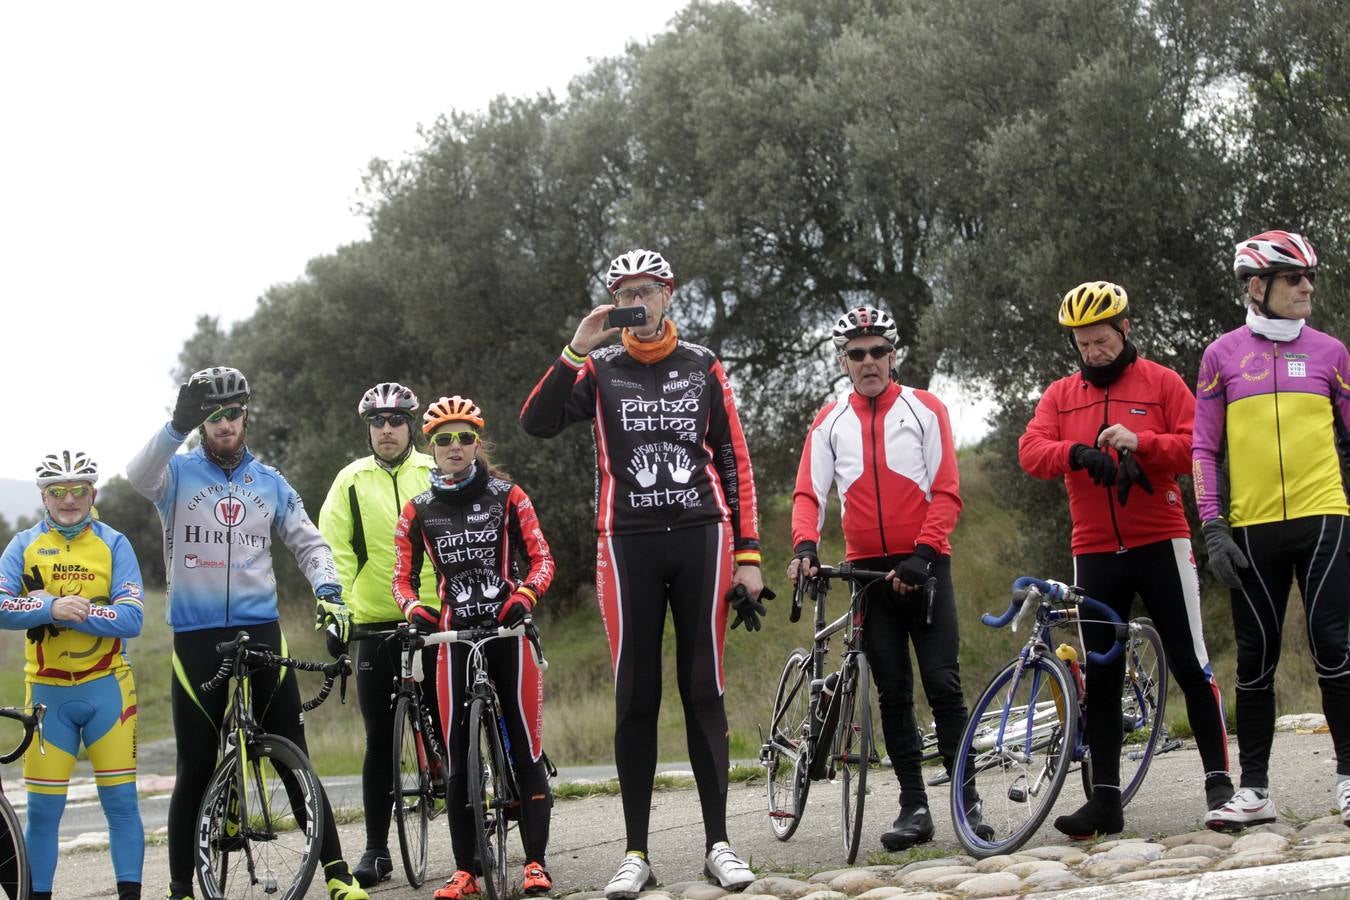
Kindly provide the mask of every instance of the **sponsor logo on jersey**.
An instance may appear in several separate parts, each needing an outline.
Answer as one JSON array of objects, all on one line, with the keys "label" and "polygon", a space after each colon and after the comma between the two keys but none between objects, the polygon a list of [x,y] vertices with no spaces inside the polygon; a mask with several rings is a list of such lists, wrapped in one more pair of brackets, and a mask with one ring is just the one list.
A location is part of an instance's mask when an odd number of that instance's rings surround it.
[{"label": "sponsor logo on jersey", "polygon": [[214,516],[219,523],[227,527],[236,527],[243,523],[247,515],[244,503],[236,497],[231,496],[218,499],[213,509]]},{"label": "sponsor logo on jersey", "polygon": [[225,568],[225,560],[216,560],[206,559],[194,554],[187,554],[184,558],[184,567],[188,569],[215,568]]},{"label": "sponsor logo on jersey", "polygon": [[1307,373],[1306,368],[1306,362],[1299,360],[1287,360],[1287,372],[1290,377],[1296,377],[1301,378],[1306,377]]},{"label": "sponsor logo on jersey", "polygon": [[43,556],[51,556],[58,555],[62,552],[59,548],[39,548],[36,554]]},{"label": "sponsor logo on jersey", "polygon": [[1147,415],[1148,411],[1144,409],[1138,408],[1130,408],[1129,413],[1135,415]]}]

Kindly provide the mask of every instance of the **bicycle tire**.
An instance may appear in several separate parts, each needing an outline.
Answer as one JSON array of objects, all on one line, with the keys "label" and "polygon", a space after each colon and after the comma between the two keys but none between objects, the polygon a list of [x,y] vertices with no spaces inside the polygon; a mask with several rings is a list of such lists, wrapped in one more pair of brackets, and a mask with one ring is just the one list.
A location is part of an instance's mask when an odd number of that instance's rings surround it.
[{"label": "bicycle tire", "polygon": [[[1037,830],[1053,808],[1067,774],[1078,734],[1078,695],[1065,666],[1052,654],[1036,655],[1019,671],[1016,660],[994,676],[972,709],[957,751],[950,788],[953,825],[959,841],[967,853],[978,859],[1012,852],[1023,845]],[[970,808],[962,786],[979,774],[985,788],[980,811],[983,822],[993,827],[995,835],[988,840],[977,835],[969,820]],[[1025,705],[1026,710],[1010,716],[1006,724],[995,731],[987,749],[975,744],[985,714],[1006,704],[1010,707]],[[1043,695],[1050,698],[1052,716],[1038,713]],[[998,790],[989,792],[989,777],[1000,777]]]},{"label": "bicycle tire", "polygon": [[420,888],[425,881],[428,861],[428,840],[431,811],[435,801],[431,785],[427,755],[414,698],[407,694],[400,694],[395,708],[393,742],[393,806],[405,874],[412,888]]},{"label": "bicycle tire", "polygon": [[[230,747],[211,777],[199,809],[194,850],[196,872],[202,895],[210,900],[248,900],[265,897],[269,900],[297,900],[305,895],[317,868],[324,825],[320,783],[309,761],[294,743],[278,735],[262,734],[248,746],[243,776],[248,781],[240,793],[238,747]],[[266,810],[258,820],[249,805],[247,820],[239,815],[239,797]],[[231,866],[231,855],[239,856]]]},{"label": "bicycle tire", "polygon": [[[1164,720],[1169,677],[1165,654],[1160,635],[1149,617],[1130,619],[1130,628],[1123,656],[1126,668],[1121,694],[1122,739],[1119,774],[1122,806],[1128,804],[1140,788],[1156,751],[1159,739],[1165,733]],[[1089,800],[1092,796],[1093,774],[1090,754],[1084,759],[1081,771],[1084,793]]]},{"label": "bicycle tire", "polygon": [[846,664],[839,680],[840,701],[841,705],[835,739],[837,771],[841,787],[841,805],[843,838],[847,864],[855,862],[860,847],[868,770],[873,762],[869,667],[864,656],[858,653],[851,656],[852,662]]},{"label": "bicycle tire", "polygon": [[0,789],[0,826],[5,830],[0,836],[0,892],[9,900],[31,900],[31,874],[22,826],[13,808]]},{"label": "bicycle tire", "polygon": [[507,869],[508,856],[506,847],[509,828],[508,814],[513,798],[505,773],[506,762],[494,708],[480,696],[470,705],[469,728],[468,790],[470,806],[475,828],[481,874],[479,879],[488,900],[507,900],[509,889]]},{"label": "bicycle tire", "polygon": [[810,785],[807,769],[810,747],[808,737],[810,710],[811,654],[803,648],[796,648],[787,657],[776,689],[767,747],[766,774],[769,820],[772,833],[781,842],[792,837],[800,823]]}]

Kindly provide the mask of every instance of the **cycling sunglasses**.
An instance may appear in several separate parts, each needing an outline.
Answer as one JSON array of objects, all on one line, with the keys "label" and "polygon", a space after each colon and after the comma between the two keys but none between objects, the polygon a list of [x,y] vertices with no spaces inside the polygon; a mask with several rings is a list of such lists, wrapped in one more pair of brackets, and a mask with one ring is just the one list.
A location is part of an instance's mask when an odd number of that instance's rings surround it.
[{"label": "cycling sunglasses", "polygon": [[370,425],[376,428],[383,428],[387,424],[397,427],[409,424],[411,420],[409,416],[402,414],[378,414],[369,416],[365,419]]},{"label": "cycling sunglasses", "polygon": [[77,499],[81,499],[88,495],[92,489],[90,485],[84,484],[69,487],[56,485],[47,487],[44,492],[50,497],[57,500],[63,500],[68,494]]},{"label": "cycling sunglasses", "polygon": [[1291,287],[1299,287],[1303,278],[1307,278],[1310,285],[1315,285],[1317,272],[1313,270],[1307,270],[1305,271],[1286,271],[1271,273],[1272,277],[1278,277],[1283,280],[1285,284]]},{"label": "cycling sunglasses", "polygon": [[206,421],[210,423],[217,423],[223,420],[234,421],[245,415],[246,407],[240,406],[218,409],[207,417]]},{"label": "cycling sunglasses", "polygon": [[865,348],[851,348],[845,351],[845,355],[853,362],[861,362],[869,356],[874,359],[883,359],[894,351],[894,347],[888,344],[883,344],[864,349]]},{"label": "cycling sunglasses", "polygon": [[467,447],[474,444],[479,440],[479,436],[476,432],[467,430],[455,432],[441,432],[431,437],[431,443],[441,447],[449,446],[456,442]]}]

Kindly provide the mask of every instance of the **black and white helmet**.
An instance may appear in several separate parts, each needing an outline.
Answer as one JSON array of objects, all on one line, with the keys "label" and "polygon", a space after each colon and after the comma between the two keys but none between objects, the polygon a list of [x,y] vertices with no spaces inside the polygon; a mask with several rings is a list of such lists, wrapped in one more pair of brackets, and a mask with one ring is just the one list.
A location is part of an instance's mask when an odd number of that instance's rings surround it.
[{"label": "black and white helmet", "polygon": [[419,400],[412,390],[396,382],[384,382],[374,386],[365,392],[358,406],[358,413],[361,417],[384,412],[401,412],[411,416],[419,406]]},{"label": "black and white helmet", "polygon": [[850,340],[858,337],[876,335],[882,337],[893,345],[898,344],[898,333],[895,322],[890,314],[875,307],[864,305],[847,311],[836,321],[832,331],[833,344],[837,351],[842,351]]},{"label": "black and white helmet", "polygon": [[211,382],[211,389],[207,396],[210,401],[223,404],[235,401],[248,401],[251,392],[247,379],[239,370],[231,367],[215,366],[196,372],[189,378],[189,382],[205,379]]},{"label": "black and white helmet", "polygon": [[670,264],[659,253],[638,248],[631,250],[613,259],[606,274],[606,285],[608,290],[613,291],[617,284],[627,278],[638,276],[646,276],[663,283],[672,288],[676,284]]},{"label": "black and white helmet", "polygon": [[97,464],[83,451],[62,450],[45,456],[36,468],[36,482],[38,487],[43,488],[49,485],[67,482],[84,482],[92,485],[96,483],[98,478]]}]

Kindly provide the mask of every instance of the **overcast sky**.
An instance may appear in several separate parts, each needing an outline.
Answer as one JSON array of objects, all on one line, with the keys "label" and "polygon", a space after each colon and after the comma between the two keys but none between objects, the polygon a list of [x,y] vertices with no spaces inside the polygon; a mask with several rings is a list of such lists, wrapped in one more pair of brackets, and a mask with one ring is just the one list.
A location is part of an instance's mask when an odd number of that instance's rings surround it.
[{"label": "overcast sky", "polygon": [[85,448],[99,462],[104,477],[118,472],[167,415],[176,391],[169,374],[199,315],[245,318],[268,286],[300,278],[309,259],[366,236],[366,223],[351,212],[367,162],[373,158],[396,158],[420,146],[415,128],[452,109],[481,110],[495,95],[528,96],[552,89],[558,95],[595,60],[663,30],[684,0],[537,2],[322,2],[126,3],[5,3],[0,6],[0,79],[5,86],[5,135],[0,147],[4,188],[0,214],[0,330],[7,352],[0,410],[7,438],[0,444],[0,476],[30,480],[38,457],[61,447]]}]

